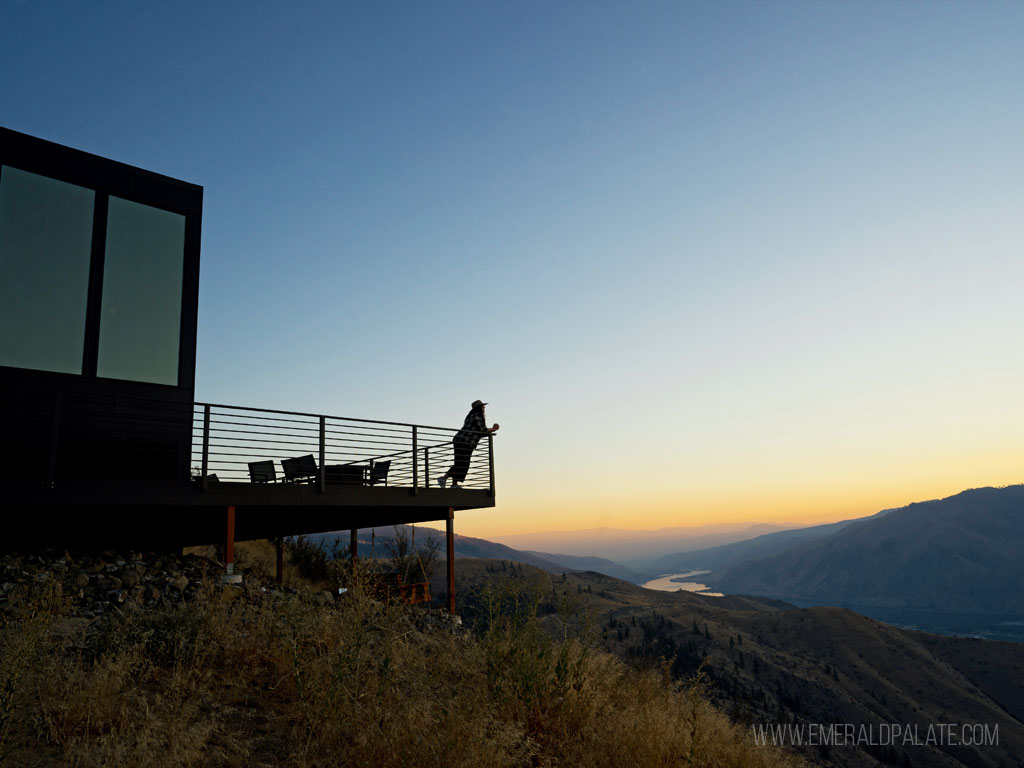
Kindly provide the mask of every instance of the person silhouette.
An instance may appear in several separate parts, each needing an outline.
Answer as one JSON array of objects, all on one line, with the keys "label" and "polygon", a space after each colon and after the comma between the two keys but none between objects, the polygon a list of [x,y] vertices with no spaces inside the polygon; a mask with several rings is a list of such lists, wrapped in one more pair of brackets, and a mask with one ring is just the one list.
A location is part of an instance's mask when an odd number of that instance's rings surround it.
[{"label": "person silhouette", "polygon": [[470,459],[482,435],[496,432],[500,425],[496,423],[490,428],[486,427],[485,412],[485,406],[488,404],[476,399],[471,405],[471,409],[465,419],[462,427],[453,438],[454,462],[444,475],[439,476],[436,481],[441,488],[445,488],[448,478],[452,480],[452,488],[461,488],[459,483],[464,482],[469,469]]}]

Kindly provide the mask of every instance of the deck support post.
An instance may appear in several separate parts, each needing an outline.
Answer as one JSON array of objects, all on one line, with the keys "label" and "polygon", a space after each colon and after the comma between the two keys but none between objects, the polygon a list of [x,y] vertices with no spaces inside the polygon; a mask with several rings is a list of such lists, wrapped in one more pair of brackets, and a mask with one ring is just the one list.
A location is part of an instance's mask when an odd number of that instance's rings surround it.
[{"label": "deck support post", "polygon": [[354,566],[358,558],[358,542],[357,529],[351,529],[350,534],[350,556],[351,562]]},{"label": "deck support post", "polygon": [[454,517],[454,507],[449,507],[446,523],[447,574],[448,609],[449,615],[455,616],[455,564],[453,523]]},{"label": "deck support post", "polygon": [[242,579],[240,574],[235,574],[233,569],[234,563],[235,523],[235,506],[227,506],[225,533],[225,547],[224,547],[226,571],[221,580],[225,584],[237,584],[241,583]]},{"label": "deck support post", "polygon": [[283,537],[277,537],[275,542],[276,546],[276,573],[275,577],[276,583],[280,585],[283,583],[284,565],[284,548]]}]

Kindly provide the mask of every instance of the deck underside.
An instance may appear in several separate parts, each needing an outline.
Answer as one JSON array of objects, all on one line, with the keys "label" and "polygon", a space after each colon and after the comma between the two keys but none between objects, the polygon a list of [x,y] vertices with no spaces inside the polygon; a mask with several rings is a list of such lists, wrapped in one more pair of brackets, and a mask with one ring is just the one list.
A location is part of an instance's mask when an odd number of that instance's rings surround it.
[{"label": "deck underside", "polygon": [[223,541],[226,509],[235,506],[235,539],[244,540],[446,520],[452,511],[494,507],[494,497],[488,490],[405,488],[328,485],[322,493],[312,484],[212,483],[205,492],[192,484],[174,483],[88,483],[82,482],[68,488],[9,494],[4,517],[4,537],[8,542],[34,541],[60,545],[145,546],[161,550]]}]

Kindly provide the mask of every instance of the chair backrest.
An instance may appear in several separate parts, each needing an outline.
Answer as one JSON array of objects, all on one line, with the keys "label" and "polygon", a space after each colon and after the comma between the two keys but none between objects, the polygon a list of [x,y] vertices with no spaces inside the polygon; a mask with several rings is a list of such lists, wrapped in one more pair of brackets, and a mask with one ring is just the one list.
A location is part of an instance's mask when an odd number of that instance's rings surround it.
[{"label": "chair backrest", "polygon": [[290,481],[317,476],[317,466],[315,458],[311,453],[303,456],[281,460],[286,480]]},{"label": "chair backrest", "polygon": [[382,482],[386,485],[391,462],[390,459],[386,461],[380,461],[373,464],[370,475],[370,485],[374,485]]},{"label": "chair backrest", "polygon": [[273,460],[263,460],[265,461],[250,462],[248,465],[251,483],[260,483],[275,482],[276,478],[275,465]]}]

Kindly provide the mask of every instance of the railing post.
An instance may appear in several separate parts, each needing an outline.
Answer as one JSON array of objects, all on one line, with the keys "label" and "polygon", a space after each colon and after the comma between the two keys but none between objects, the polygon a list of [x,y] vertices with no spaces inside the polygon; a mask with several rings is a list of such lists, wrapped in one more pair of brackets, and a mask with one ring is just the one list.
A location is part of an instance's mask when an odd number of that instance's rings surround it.
[{"label": "railing post", "polygon": [[425,475],[424,487],[430,488],[430,481],[429,456],[429,447],[424,447],[424,477]]},{"label": "railing post", "polygon": [[418,437],[417,426],[412,426],[412,447],[413,469],[413,494],[417,493],[418,483],[418,460],[417,456],[418,448]]},{"label": "railing post", "polygon": [[493,438],[493,432],[488,435],[489,472],[489,480],[490,484],[489,493],[492,497],[495,495],[495,482],[494,461]]},{"label": "railing post", "polygon": [[319,493],[325,493],[325,416],[321,415],[319,425],[319,479],[318,477]]},{"label": "railing post", "polygon": [[209,444],[209,438],[211,414],[211,406],[208,404],[204,406],[204,416],[203,439],[201,467],[201,485],[202,491],[206,492],[208,484]]}]

